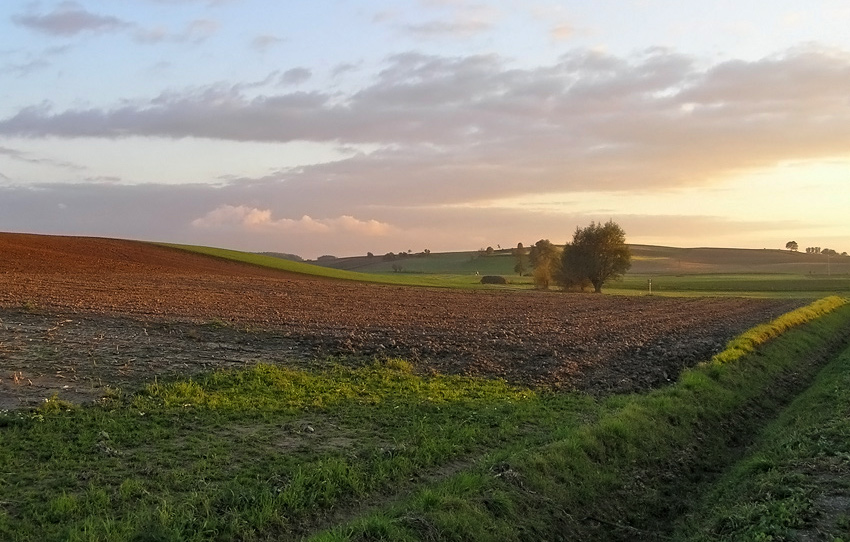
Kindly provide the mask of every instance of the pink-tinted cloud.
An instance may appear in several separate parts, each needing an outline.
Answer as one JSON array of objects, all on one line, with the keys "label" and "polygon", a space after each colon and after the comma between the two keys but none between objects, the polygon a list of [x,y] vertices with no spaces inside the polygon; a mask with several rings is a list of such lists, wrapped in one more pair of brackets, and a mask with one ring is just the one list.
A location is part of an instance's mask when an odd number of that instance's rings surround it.
[{"label": "pink-tinted cloud", "polygon": [[298,219],[280,218],[273,218],[271,210],[239,205],[222,205],[191,222],[192,226],[197,229],[264,231],[273,231],[302,234],[334,234],[342,232],[353,233],[365,236],[386,236],[394,230],[391,225],[374,220],[360,220],[348,215],[333,218],[317,219],[305,215]]}]

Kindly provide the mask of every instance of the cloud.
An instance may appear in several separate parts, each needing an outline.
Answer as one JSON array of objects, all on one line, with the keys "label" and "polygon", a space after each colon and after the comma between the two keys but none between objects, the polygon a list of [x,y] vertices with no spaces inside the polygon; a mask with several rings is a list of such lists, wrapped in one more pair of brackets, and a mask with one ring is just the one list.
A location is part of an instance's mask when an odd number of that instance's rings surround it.
[{"label": "cloud", "polygon": [[[219,28],[219,22],[209,19],[198,19],[188,22],[180,32],[173,32],[162,26],[146,28],[113,16],[99,15],[88,11],[76,2],[62,2],[50,12],[45,14],[30,13],[12,16],[13,23],[46,34],[59,37],[69,37],[85,33],[103,34],[104,33],[132,31],[133,38],[139,43],[157,43],[169,41],[179,43],[201,43],[216,33]],[[17,67],[19,71],[39,68],[39,60],[35,60]],[[211,6],[219,2],[208,2]]]},{"label": "cloud", "polygon": [[402,12],[394,11],[384,11],[376,13],[373,17],[373,22],[379,24],[387,24],[399,31],[403,36],[426,40],[443,39],[465,39],[491,30],[502,14],[499,10],[489,5],[463,1],[429,0],[423,0],[419,2],[421,7],[438,13],[437,17],[415,22],[403,22]]},{"label": "cloud", "polygon": [[278,82],[282,85],[298,85],[307,81],[312,77],[312,70],[302,67],[296,67],[288,70],[282,73]]},{"label": "cloud", "polygon": [[446,21],[438,20],[415,24],[408,24],[403,27],[405,32],[421,38],[464,37],[468,37],[489,30],[493,24],[485,20],[473,19],[460,20]]},{"label": "cloud", "polygon": [[222,5],[233,2],[239,2],[243,0],[147,0],[150,2],[164,4],[172,4],[176,5],[187,4],[205,4],[209,6],[217,6]]},{"label": "cloud", "polygon": [[277,36],[268,34],[265,34],[254,37],[251,43],[251,47],[257,51],[263,53],[275,46],[286,41],[286,40]]},{"label": "cloud", "polygon": [[20,77],[24,77],[36,72],[43,70],[51,66],[55,58],[67,52],[71,48],[67,46],[60,46],[56,47],[50,47],[38,52],[20,51],[5,52],[4,56],[8,56],[14,59],[0,68],[4,72],[16,75]]},{"label": "cloud", "polygon": [[361,63],[341,63],[333,67],[331,71],[331,76],[335,78],[340,76],[346,73],[351,72],[356,70],[360,67]]},{"label": "cloud", "polygon": [[[615,190],[707,184],[727,174],[773,165],[783,160],[823,158],[845,154],[850,145],[850,117],[845,89],[850,88],[850,58],[845,54],[809,46],[756,61],[727,61],[708,66],[693,58],[663,49],[651,49],[631,58],[575,49],[549,65],[519,70],[499,55],[441,56],[407,53],[390,56],[372,81],[348,94],[297,91],[263,94],[244,85],[216,85],[166,93],[146,101],[124,103],[116,107],[54,111],[45,106],[28,107],[0,122],[0,134],[12,136],[213,138],[222,140],[273,142],[308,141],[367,146],[376,150],[337,162],[281,171],[254,182],[285,183],[317,199],[325,189],[356,202],[392,205],[412,199],[428,204],[502,197],[524,193]],[[293,81],[306,77],[306,71],[289,73]]]},{"label": "cloud", "polygon": [[274,219],[270,210],[244,206],[222,205],[191,222],[192,226],[201,229],[219,229],[230,230],[234,229],[257,230],[273,230],[283,232],[301,234],[334,234],[342,232],[355,233],[367,236],[385,236],[392,232],[393,228],[388,224],[373,220],[362,221],[347,215],[329,219],[315,219],[309,216],[305,215],[298,219],[290,219],[286,218]]},{"label": "cloud", "polygon": [[67,161],[43,157],[34,156],[30,153],[4,147],[0,147],[0,157],[4,156],[9,158],[9,159],[30,164],[50,166],[71,171],[82,171],[87,168]]},{"label": "cloud", "polygon": [[124,30],[132,25],[118,18],[111,16],[97,15],[86,10],[76,2],[62,2],[52,11],[45,14],[28,13],[11,17],[13,22],[19,25],[41,33],[55,36],[66,37],[88,32],[97,33],[111,32]]},{"label": "cloud", "polygon": [[552,38],[556,41],[562,41],[570,39],[575,36],[575,29],[571,24],[567,23],[560,23],[551,28],[550,33]]},{"label": "cloud", "polygon": [[219,27],[219,23],[215,21],[207,19],[198,19],[189,22],[181,31],[175,33],[164,27],[141,28],[137,28],[133,35],[136,41],[142,43],[158,43],[163,42],[186,43],[200,43],[208,39],[218,31]]}]

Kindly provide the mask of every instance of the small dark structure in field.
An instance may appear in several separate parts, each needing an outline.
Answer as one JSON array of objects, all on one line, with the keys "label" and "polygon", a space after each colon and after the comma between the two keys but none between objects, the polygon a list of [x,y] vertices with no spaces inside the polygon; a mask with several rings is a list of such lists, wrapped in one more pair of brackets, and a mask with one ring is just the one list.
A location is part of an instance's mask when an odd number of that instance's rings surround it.
[{"label": "small dark structure in field", "polygon": [[481,278],[481,284],[508,284],[508,282],[505,278],[501,276],[496,276],[486,275]]}]

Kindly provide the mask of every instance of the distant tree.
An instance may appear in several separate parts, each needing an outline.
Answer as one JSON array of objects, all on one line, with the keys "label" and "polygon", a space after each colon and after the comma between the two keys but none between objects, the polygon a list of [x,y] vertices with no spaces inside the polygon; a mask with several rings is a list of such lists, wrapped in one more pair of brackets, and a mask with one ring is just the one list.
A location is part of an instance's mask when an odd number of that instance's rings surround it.
[{"label": "distant tree", "polygon": [[393,261],[396,259],[396,255],[392,252],[388,252],[381,258],[385,261]]},{"label": "distant tree", "polygon": [[566,244],[561,259],[559,282],[565,286],[572,286],[583,281],[589,282],[597,293],[601,292],[603,286],[607,281],[618,278],[631,267],[631,253],[625,241],[625,231],[617,224],[610,220],[604,224],[591,223],[587,228],[576,228],[572,242]]},{"label": "distant tree", "polygon": [[322,255],[317,258],[318,263],[319,262],[323,262],[335,260],[337,259],[337,257],[332,255]]},{"label": "distant tree", "polygon": [[830,256],[838,256],[838,252],[835,250],[829,248],[826,248],[822,249],[821,254],[824,254]]},{"label": "distant tree", "polygon": [[789,250],[794,252],[798,251],[799,247],[798,243],[795,241],[790,241],[786,243],[785,248]]},{"label": "distant tree", "polygon": [[494,250],[492,246],[488,246],[485,251],[485,254],[488,256],[492,256],[494,252]]},{"label": "distant tree", "polygon": [[423,252],[426,256],[430,255],[431,253],[430,249],[426,248]]},{"label": "distant tree", "polygon": [[547,239],[541,239],[532,246],[529,251],[529,262],[533,268],[532,274],[535,286],[540,289],[548,289],[553,280],[559,273],[560,262],[558,248]]},{"label": "distant tree", "polygon": [[522,242],[521,242],[517,244],[517,247],[512,251],[515,259],[515,263],[514,270],[517,274],[521,276],[525,273],[526,269],[526,252]]},{"label": "distant tree", "polygon": [[370,259],[374,257],[374,254],[371,252],[367,252],[367,258],[371,258]]}]

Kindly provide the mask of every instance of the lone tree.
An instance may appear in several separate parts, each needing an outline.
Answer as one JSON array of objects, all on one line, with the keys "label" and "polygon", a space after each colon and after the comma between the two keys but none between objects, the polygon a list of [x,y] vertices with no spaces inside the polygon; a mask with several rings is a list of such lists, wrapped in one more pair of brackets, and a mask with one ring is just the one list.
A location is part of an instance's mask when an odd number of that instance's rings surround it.
[{"label": "lone tree", "polygon": [[548,239],[541,239],[532,246],[529,251],[529,261],[533,269],[533,278],[535,286],[540,289],[548,289],[550,284],[559,273],[559,266],[560,262],[558,256],[559,252],[557,247],[551,243]]},{"label": "lone tree", "polygon": [[561,260],[561,271],[559,275],[559,282],[566,287],[573,287],[587,281],[594,287],[594,291],[600,293],[605,282],[618,278],[631,267],[631,253],[625,242],[625,232],[619,225],[610,220],[603,225],[592,222],[587,228],[577,228],[572,242],[565,245]]},{"label": "lone tree", "polygon": [[798,243],[795,241],[790,241],[786,243],[785,248],[789,250],[794,252],[798,251],[799,247]]}]

